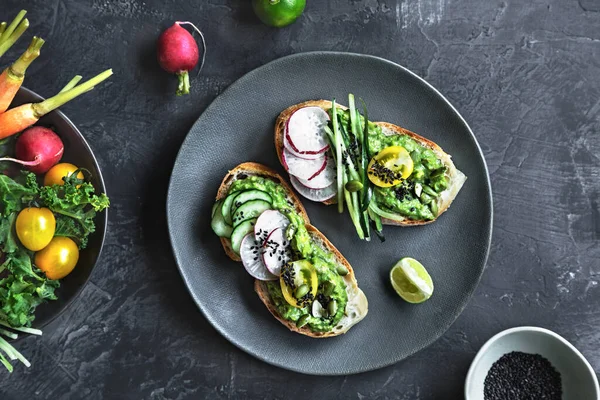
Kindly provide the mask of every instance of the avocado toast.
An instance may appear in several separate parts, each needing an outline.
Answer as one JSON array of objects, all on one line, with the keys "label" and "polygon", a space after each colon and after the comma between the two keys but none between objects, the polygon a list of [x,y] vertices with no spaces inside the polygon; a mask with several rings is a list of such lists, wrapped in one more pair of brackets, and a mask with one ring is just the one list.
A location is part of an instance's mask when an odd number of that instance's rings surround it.
[{"label": "avocado toast", "polygon": [[[466,180],[466,176],[456,168],[449,155],[437,144],[415,133],[393,124],[385,122],[368,122],[365,127],[365,118],[356,111],[353,119],[354,99],[350,94],[351,107],[336,105],[337,118],[333,119],[333,102],[326,100],[312,100],[288,107],[278,117],[275,125],[274,138],[278,159],[290,174],[294,186],[304,197],[330,205],[340,202],[339,188],[359,192],[359,204],[364,191],[366,204],[362,210],[368,222],[390,225],[407,226],[422,225],[432,223],[447,210]],[[356,177],[340,175],[336,177],[335,148],[336,136],[333,128],[339,129],[339,138],[345,137],[347,147],[340,153],[344,159],[341,163],[346,169],[353,160],[357,172]],[[303,172],[314,166],[316,174],[308,177]],[[336,189],[332,184],[341,177],[345,180]],[[400,164],[403,153],[410,168]],[[361,147],[364,147],[363,164],[361,165]],[[369,223],[358,226],[367,231]],[[324,167],[318,171],[322,157]],[[385,160],[394,159],[392,166]],[[314,131],[302,137],[305,131]]]},{"label": "avocado toast", "polygon": [[259,297],[274,317],[291,330],[310,337],[323,338],[340,335],[364,318],[368,311],[368,303],[365,295],[358,287],[352,267],[344,257],[318,229],[312,226],[304,208],[290,187],[276,172],[261,164],[248,162],[237,166],[225,176],[218,190],[211,225],[220,239],[227,256],[236,261],[242,261],[247,271],[256,278],[254,286]]}]

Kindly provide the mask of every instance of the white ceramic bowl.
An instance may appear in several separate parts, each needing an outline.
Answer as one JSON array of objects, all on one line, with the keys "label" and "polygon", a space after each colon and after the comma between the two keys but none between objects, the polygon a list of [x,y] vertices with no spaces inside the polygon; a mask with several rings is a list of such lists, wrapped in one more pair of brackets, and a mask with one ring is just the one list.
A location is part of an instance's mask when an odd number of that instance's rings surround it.
[{"label": "white ceramic bowl", "polygon": [[500,357],[509,352],[516,351],[541,355],[550,361],[560,374],[562,379],[563,400],[600,400],[600,390],[596,374],[589,363],[584,357],[574,346],[561,336],[547,329],[536,327],[518,327],[503,331],[494,336],[485,343],[474,359],[468,372],[465,387],[465,400],[484,400],[484,380],[490,368]]}]

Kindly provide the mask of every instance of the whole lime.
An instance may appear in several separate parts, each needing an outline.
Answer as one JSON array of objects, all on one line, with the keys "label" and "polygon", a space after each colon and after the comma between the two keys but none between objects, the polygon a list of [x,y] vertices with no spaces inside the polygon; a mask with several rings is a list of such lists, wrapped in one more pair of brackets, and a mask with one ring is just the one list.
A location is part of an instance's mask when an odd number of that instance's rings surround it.
[{"label": "whole lime", "polygon": [[284,27],[294,22],[303,12],[306,4],[306,0],[253,0],[252,2],[253,8],[256,14],[263,23],[275,27]]}]

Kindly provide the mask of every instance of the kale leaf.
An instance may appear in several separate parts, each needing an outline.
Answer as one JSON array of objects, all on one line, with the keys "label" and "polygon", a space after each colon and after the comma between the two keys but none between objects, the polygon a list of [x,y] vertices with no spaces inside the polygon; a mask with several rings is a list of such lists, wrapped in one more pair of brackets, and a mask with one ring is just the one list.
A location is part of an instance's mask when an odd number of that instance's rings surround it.
[{"label": "kale leaf", "polygon": [[64,185],[38,186],[36,174],[26,172],[14,179],[0,173],[0,263],[0,319],[15,327],[30,326],[35,317],[34,313],[37,306],[47,300],[56,300],[55,290],[60,286],[59,281],[47,279],[45,274],[33,265],[33,253],[24,248],[20,243],[15,232],[15,221],[19,212],[26,207],[32,206],[47,207],[54,213],[56,221],[55,236],[66,236],[75,241],[81,250],[87,246],[89,234],[95,231],[95,215],[109,206],[109,198],[104,194],[97,195],[92,184],[77,178],[77,172],[65,178]]},{"label": "kale leaf", "polygon": [[56,223],[55,236],[59,236],[68,237],[75,241],[78,245],[81,250],[87,248],[88,238],[81,224],[74,219],[70,217],[60,215],[56,217]]},{"label": "kale leaf", "polygon": [[14,226],[17,214],[16,212],[11,212],[9,215],[0,219],[0,240],[1,248],[2,252],[6,254],[15,252],[18,247],[18,243]]},{"label": "kale leaf", "polygon": [[6,255],[6,259],[0,267],[0,269],[7,269],[10,273],[0,281],[0,317],[14,327],[29,326],[34,319],[34,312],[37,306],[46,300],[56,300],[55,289],[59,287],[59,282],[46,279],[39,270],[34,271],[31,261],[31,255],[25,250],[20,248],[13,253]]},{"label": "kale leaf", "polygon": [[95,225],[94,220],[96,213],[108,207],[110,203],[108,197],[103,193],[99,195],[95,195],[95,189],[92,184],[81,179],[77,178],[77,171],[64,179],[64,185],[43,186],[40,190],[40,204],[47,207],[57,215],[57,226],[55,235],[60,236],[66,236],[75,240],[81,249],[85,248],[87,244],[87,239],[89,234],[95,232]]},{"label": "kale leaf", "polygon": [[33,201],[38,194],[39,188],[35,180],[35,174],[32,182],[30,177],[26,177],[26,181],[25,185],[19,183],[6,175],[0,174],[0,212],[4,217],[15,211],[19,211],[23,208],[23,204]]}]

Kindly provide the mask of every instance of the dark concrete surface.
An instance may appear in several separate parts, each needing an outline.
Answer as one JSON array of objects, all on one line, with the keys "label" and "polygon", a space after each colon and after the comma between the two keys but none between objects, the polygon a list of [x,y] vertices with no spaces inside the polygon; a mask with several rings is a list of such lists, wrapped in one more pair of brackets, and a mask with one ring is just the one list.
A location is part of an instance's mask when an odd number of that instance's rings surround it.
[{"label": "dark concrete surface", "polygon": [[[12,375],[0,371],[0,399],[241,399],[246,398],[461,399],[464,380],[470,362],[481,345],[499,330],[520,325],[546,326],[564,336],[584,353],[596,371],[600,371],[600,20],[599,0],[461,0],[309,0],[303,18],[282,31],[263,26],[254,18],[247,0],[2,0],[0,20],[11,18],[20,8],[28,8],[31,27],[27,35],[38,34],[47,40],[42,57],[32,65],[26,86],[47,97],[78,73],[88,76],[112,66],[116,76],[90,94],[61,109],[80,127],[97,155],[113,202],[105,250],[86,288],[65,313],[45,328],[42,338],[31,337],[18,342],[19,350],[33,362],[31,369],[18,365]],[[488,266],[478,289],[461,317],[439,341],[405,361],[384,369],[350,377],[308,377],[271,367],[238,350],[213,330],[194,305],[177,271],[168,242],[165,217],[166,188],[175,155],[189,128],[213,98],[244,73],[279,56],[310,50],[336,50],[374,54],[402,64],[423,77],[445,94],[471,125],[486,156],[493,184],[495,213],[494,234]],[[155,62],[154,43],[160,31],[175,20],[192,20],[204,31],[209,47],[205,69],[192,83],[192,94],[182,99],[174,96],[176,79],[161,72]],[[2,60],[13,58],[24,47],[22,43]]]}]

